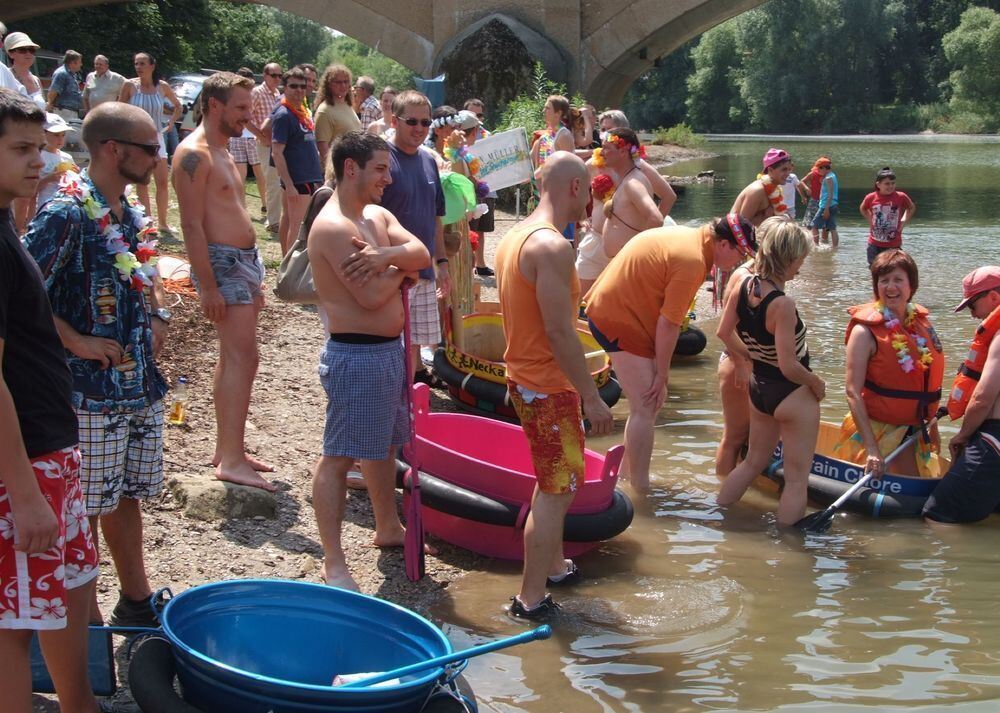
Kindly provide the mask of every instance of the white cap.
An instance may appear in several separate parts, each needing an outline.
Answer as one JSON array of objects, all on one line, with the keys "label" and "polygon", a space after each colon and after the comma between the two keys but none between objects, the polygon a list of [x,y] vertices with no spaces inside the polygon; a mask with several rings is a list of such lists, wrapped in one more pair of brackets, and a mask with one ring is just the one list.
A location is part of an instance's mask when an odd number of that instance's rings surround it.
[{"label": "white cap", "polygon": [[72,131],[72,128],[62,116],[48,111],[45,116],[44,129],[46,132],[55,133],[59,133]]}]

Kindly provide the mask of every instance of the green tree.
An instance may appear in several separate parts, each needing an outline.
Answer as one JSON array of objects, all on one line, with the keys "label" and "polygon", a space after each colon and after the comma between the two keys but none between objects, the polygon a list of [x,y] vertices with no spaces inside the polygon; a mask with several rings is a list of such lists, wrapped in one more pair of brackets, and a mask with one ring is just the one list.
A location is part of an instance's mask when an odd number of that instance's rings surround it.
[{"label": "green tree", "polygon": [[633,127],[649,129],[676,125],[685,121],[687,114],[686,102],[688,94],[687,79],[693,69],[691,50],[699,41],[693,40],[669,55],[658,60],[655,66],[635,81],[626,94],[622,106]]},{"label": "green tree", "polygon": [[973,113],[982,117],[983,129],[995,130],[998,124],[997,113],[1000,108],[1000,14],[990,9],[982,7],[971,7],[961,14],[960,25],[941,39],[945,55],[952,68],[948,81],[952,91],[951,104],[954,109]]},{"label": "green tree", "polygon": [[736,47],[737,25],[736,20],[730,20],[706,32],[691,53],[693,70],[687,81],[688,92],[687,105],[689,120],[695,130],[703,132],[727,132],[737,130],[745,126],[745,109],[742,105],[738,83],[739,71],[742,61]]},{"label": "green tree", "polygon": [[279,31],[280,35],[278,50],[289,66],[305,63],[318,64],[317,60],[320,54],[330,44],[332,36],[329,29],[316,22],[291,13],[269,8],[267,12]]},{"label": "green tree", "polygon": [[333,39],[318,55],[316,63],[320,71],[331,64],[338,63],[346,65],[351,71],[355,78],[361,75],[367,75],[374,79],[377,87],[376,92],[380,92],[382,87],[388,85],[400,90],[414,88],[413,73],[401,64],[354,39],[346,36],[341,36]]},{"label": "green tree", "polygon": [[265,64],[283,56],[281,27],[274,19],[275,13],[257,5],[240,5],[210,0],[210,7],[214,20],[223,31],[210,33],[197,49],[197,57],[201,67],[233,71],[242,66],[247,66],[258,73]]}]

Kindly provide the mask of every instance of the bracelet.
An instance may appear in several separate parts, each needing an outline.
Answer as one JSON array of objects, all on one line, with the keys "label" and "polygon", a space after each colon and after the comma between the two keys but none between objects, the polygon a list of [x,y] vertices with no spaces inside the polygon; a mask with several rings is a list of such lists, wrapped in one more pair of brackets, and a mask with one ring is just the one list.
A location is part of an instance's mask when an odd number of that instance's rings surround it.
[{"label": "bracelet", "polygon": [[447,264],[449,263],[449,259],[447,258],[439,258],[435,261],[437,265]]}]

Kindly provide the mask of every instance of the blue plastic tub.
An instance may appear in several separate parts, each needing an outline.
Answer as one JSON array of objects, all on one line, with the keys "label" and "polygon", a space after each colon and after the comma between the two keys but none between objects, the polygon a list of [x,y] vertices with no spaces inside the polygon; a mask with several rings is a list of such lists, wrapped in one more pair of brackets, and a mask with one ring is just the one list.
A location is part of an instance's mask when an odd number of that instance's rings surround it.
[{"label": "blue plastic tub", "polygon": [[451,643],[435,625],[411,611],[379,599],[318,584],[281,580],[236,580],[196,586],[170,599],[161,614],[162,629],[172,644],[185,699],[201,709],[215,713],[288,713],[330,711],[419,711],[444,672],[440,667],[403,680],[398,685],[366,689],[338,689],[330,685],[335,674],[385,671],[451,653]]}]

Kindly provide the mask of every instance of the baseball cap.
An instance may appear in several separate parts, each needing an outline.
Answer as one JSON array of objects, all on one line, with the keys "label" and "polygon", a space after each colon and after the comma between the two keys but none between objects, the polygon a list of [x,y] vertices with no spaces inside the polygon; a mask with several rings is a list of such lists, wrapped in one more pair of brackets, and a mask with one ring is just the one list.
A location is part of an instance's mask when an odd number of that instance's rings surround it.
[{"label": "baseball cap", "polygon": [[762,165],[765,170],[771,166],[786,160],[790,160],[790,155],[785,150],[773,147],[768,149],[762,160]]},{"label": "baseball cap", "polygon": [[44,129],[47,132],[56,133],[72,131],[72,128],[63,117],[55,113],[47,112],[45,116]]},{"label": "baseball cap", "polygon": [[33,42],[26,33],[18,31],[19,32],[13,32],[7,35],[4,40],[4,50],[7,52],[26,47],[31,47],[38,50],[40,46]]},{"label": "baseball cap", "polygon": [[958,312],[962,310],[973,300],[982,293],[995,288],[1000,288],[1000,266],[987,265],[977,268],[963,278],[963,299],[953,311]]},{"label": "baseball cap", "polygon": [[478,118],[473,112],[466,110],[460,110],[457,115],[457,126],[463,130],[467,130],[479,127],[481,123]]}]

